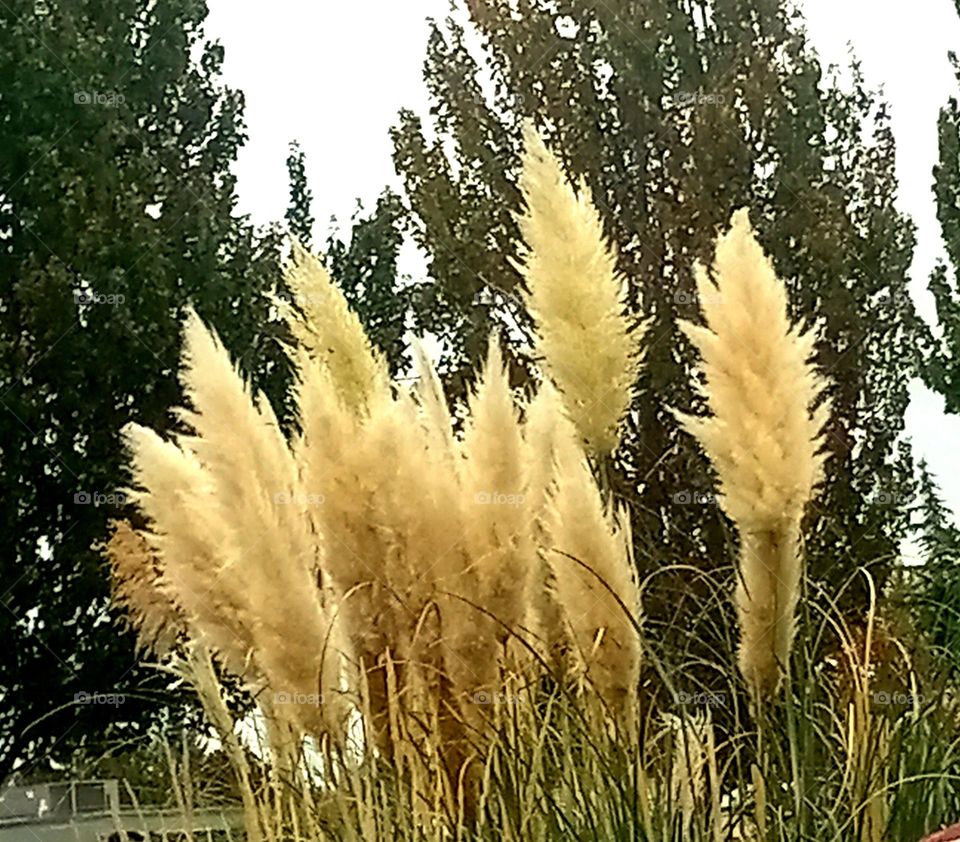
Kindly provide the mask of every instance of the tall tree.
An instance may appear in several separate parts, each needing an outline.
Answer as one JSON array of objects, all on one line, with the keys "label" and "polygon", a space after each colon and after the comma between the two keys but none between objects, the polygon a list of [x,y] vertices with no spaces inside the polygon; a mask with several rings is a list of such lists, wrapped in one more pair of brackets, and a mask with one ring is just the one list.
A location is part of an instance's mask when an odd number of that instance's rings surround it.
[{"label": "tall tree", "polygon": [[108,519],[124,513],[121,430],[130,421],[170,428],[168,407],[181,402],[176,376],[181,320],[188,302],[210,321],[259,387],[278,397],[287,375],[280,351],[263,333],[269,313],[262,291],[277,280],[279,233],[258,234],[235,212],[233,162],[244,137],[241,96],[218,81],[224,51],[202,38],[206,4],[200,0],[73,2],[10,0],[0,6],[0,359],[0,527],[6,537],[0,556],[0,779],[18,763],[25,774],[41,761],[66,757],[80,745],[95,749],[121,734],[137,734],[156,714],[155,698],[165,683],[154,671],[138,669],[132,636],[118,633],[108,607],[107,577],[96,545],[106,537]]},{"label": "tall tree", "polygon": [[924,557],[924,565],[908,570],[910,581],[909,601],[915,606],[920,625],[927,633],[931,642],[941,654],[944,662],[956,670],[960,665],[960,532],[954,522],[954,517],[944,503],[934,480],[925,463],[919,465],[918,512],[917,530],[919,547]]},{"label": "tall tree", "polygon": [[457,22],[432,27],[425,66],[432,121],[405,110],[394,130],[395,162],[404,179],[418,242],[428,256],[433,288],[418,317],[437,331],[450,349],[445,363],[452,392],[461,392],[492,324],[509,338],[517,380],[527,378],[526,318],[517,304],[519,276],[508,258],[516,252],[519,199],[516,180],[521,120],[532,117],[562,155],[571,175],[582,176],[606,212],[607,232],[618,245],[632,310],[651,320],[646,362],[613,478],[621,494],[631,499],[638,564],[651,578],[647,603],[654,624],[701,610],[683,600],[691,592],[689,572],[661,573],[675,563],[710,572],[730,563],[729,531],[716,506],[702,503],[714,482],[694,442],[681,433],[670,409],[703,406],[690,384],[692,349],[678,329],[678,320],[698,318],[692,263],[710,260],[713,239],[737,207],[746,206],[779,275],[788,282],[794,316],[820,327],[816,363],[830,379],[834,409],[826,443],[831,455],[826,481],[805,530],[810,571],[833,588],[850,579],[846,604],[863,606],[861,564],[884,580],[907,529],[913,469],[909,449],[899,443],[918,326],[906,286],[914,242],[912,227],[895,208],[894,143],[885,106],[866,89],[855,65],[852,84],[842,91],[825,79],[799,20],[782,0],[652,0],[593,3],[588,0],[469,0],[467,7],[484,47],[478,60]]},{"label": "tall tree", "polygon": [[405,334],[407,330],[412,298],[420,288],[399,276],[398,261],[403,239],[404,207],[399,197],[387,188],[380,196],[373,212],[365,215],[359,206],[352,219],[349,241],[342,240],[335,232],[328,237],[325,253],[329,269],[351,306],[357,313],[368,335],[387,360],[391,373],[395,377],[407,369]]},{"label": "tall tree", "polygon": [[[940,111],[937,127],[940,158],[934,168],[933,191],[947,262],[938,261],[930,277],[929,288],[934,297],[937,316],[937,329],[926,334],[923,376],[926,384],[943,396],[946,413],[960,413],[960,101],[953,95]],[[960,653],[960,533],[955,524],[955,515],[948,510],[933,479],[925,465],[921,465],[919,489],[919,519],[917,533],[925,564],[915,573],[912,595],[920,604],[919,618],[934,643],[956,666]],[[960,60],[952,50],[948,57],[960,84]],[[960,0],[956,0],[957,12],[960,16]]]},{"label": "tall tree", "polygon": [[[939,261],[931,276],[929,287],[934,296],[940,334],[932,343],[932,348],[924,371],[926,383],[944,396],[946,411],[950,413],[960,413],[960,103],[957,96],[952,96],[941,110],[938,121],[939,160],[934,169],[934,191],[938,219],[950,267]],[[955,52],[951,51],[948,56],[960,84],[960,62]],[[960,0],[956,1],[957,10],[960,15]]]},{"label": "tall tree", "polygon": [[285,217],[290,232],[303,244],[308,247],[311,245],[314,220],[312,213],[312,194],[307,181],[305,154],[296,141],[290,144],[288,157],[286,161],[290,193],[290,200]]}]

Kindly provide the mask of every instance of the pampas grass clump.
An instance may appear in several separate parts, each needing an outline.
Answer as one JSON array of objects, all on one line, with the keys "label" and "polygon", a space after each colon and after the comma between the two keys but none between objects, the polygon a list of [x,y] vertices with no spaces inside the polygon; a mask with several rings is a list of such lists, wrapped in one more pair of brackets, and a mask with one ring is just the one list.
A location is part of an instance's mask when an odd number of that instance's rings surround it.
[{"label": "pampas grass clump", "polygon": [[[297,429],[288,441],[263,395],[252,396],[216,336],[191,312],[186,319],[181,378],[189,407],[177,411],[181,430],[169,441],[136,424],[126,428],[136,502],[148,526],[139,532],[119,527],[112,545],[123,548],[119,595],[147,637],[155,636],[152,604],[137,605],[139,578],[131,567],[148,564],[155,585],[185,622],[185,635],[239,676],[283,727],[342,744],[351,710],[363,720],[366,744],[384,757],[407,757],[423,782],[444,773],[446,782],[423,784],[471,807],[497,707],[488,705],[536,665],[538,629],[569,651],[566,667],[593,686],[609,715],[624,723],[633,713],[640,658],[636,622],[640,606],[625,534],[598,489],[582,442],[589,441],[567,417],[575,411],[611,435],[628,400],[635,367],[635,338],[628,336],[598,220],[587,198],[579,198],[579,249],[594,251],[600,270],[567,282],[585,301],[596,284],[607,302],[606,328],[626,363],[613,403],[602,407],[562,401],[547,383],[539,409],[542,423],[556,428],[536,443],[520,420],[526,405],[513,394],[496,341],[469,399],[462,434],[457,434],[436,373],[420,345],[413,349],[421,380],[412,392],[390,385],[383,361],[319,260],[296,245],[286,278],[294,302],[274,299],[294,340],[287,350],[296,367]],[[549,607],[530,598],[552,569]],[[548,247],[543,229],[531,256]],[[531,186],[530,201],[544,201]]]},{"label": "pampas grass clump", "polygon": [[[287,327],[297,421],[288,435],[263,396],[252,394],[214,333],[191,312],[185,320],[181,376],[186,404],[167,438],[136,424],[126,427],[137,527],[120,521],[107,548],[116,600],[162,668],[194,689],[236,777],[246,838],[258,842],[512,839],[779,840],[916,839],[960,808],[957,702],[949,694],[901,713],[876,704],[871,607],[863,655],[844,619],[826,611],[803,645],[793,645],[802,568],[799,525],[823,470],[824,383],[810,364],[815,339],[788,321],[786,294],[741,210],[718,241],[713,270],[696,269],[705,325],[684,327],[701,354],[707,417],[682,419],[710,457],[720,480],[721,504],[740,532],[737,666],[725,650],[694,668],[682,642],[699,631],[668,624],[644,638],[640,621],[644,584],[636,576],[629,514],[642,498],[613,499],[606,476],[636,378],[642,329],[631,328],[611,248],[586,188],[573,189],[539,137],[528,128],[524,161],[523,269],[543,370],[531,400],[511,389],[499,345],[494,341],[465,406],[449,407],[438,375],[422,344],[411,344],[418,380],[412,388],[390,382],[385,364],[319,259],[295,245],[286,280],[292,299],[275,298]],[[810,641],[839,633],[854,693],[835,687]],[[236,675],[254,712],[240,729],[223,674]],[[252,722],[267,738],[250,756],[241,742]],[[775,695],[790,662],[800,675],[781,702]],[[920,684],[904,648],[908,686]]]}]

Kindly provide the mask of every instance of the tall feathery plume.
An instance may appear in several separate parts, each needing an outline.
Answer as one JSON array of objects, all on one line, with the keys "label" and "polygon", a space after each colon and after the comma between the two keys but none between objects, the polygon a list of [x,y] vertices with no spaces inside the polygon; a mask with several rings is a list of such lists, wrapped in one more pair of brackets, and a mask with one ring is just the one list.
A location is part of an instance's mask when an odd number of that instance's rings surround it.
[{"label": "tall feathery plume", "polygon": [[[438,624],[432,631],[438,646],[430,662],[437,680],[433,684],[437,722],[436,739],[440,757],[453,793],[463,790],[465,812],[470,813],[478,792],[479,764],[471,762],[484,742],[491,709],[484,705],[500,687],[500,645],[505,631],[492,614],[508,626],[516,620],[518,596],[506,596],[498,589],[503,582],[495,567],[497,560],[510,562],[497,542],[498,532],[491,520],[496,514],[485,510],[482,495],[489,493],[489,487],[516,483],[510,475],[514,468],[495,459],[482,470],[480,464],[497,433],[492,429],[505,422],[508,451],[517,445],[510,433],[516,421],[503,375],[503,365],[492,345],[478,391],[470,398],[479,413],[471,425],[468,446],[454,437],[452,418],[437,374],[422,344],[414,342],[414,362],[419,378],[415,391],[427,444],[423,468],[435,477],[436,493],[447,509],[438,511],[440,530],[431,546]],[[495,604],[487,604],[486,594],[490,594]]]},{"label": "tall feathery plume", "polygon": [[[391,601],[383,578],[384,568],[372,522],[376,506],[367,492],[372,484],[360,475],[359,461],[370,453],[369,428],[364,432],[365,421],[374,413],[382,421],[389,416],[392,404],[389,374],[383,357],[373,348],[357,316],[319,258],[294,241],[292,258],[285,271],[286,286],[292,291],[295,307],[282,300],[275,301],[295,341],[289,351],[297,369],[296,399],[301,431],[292,444],[308,498],[325,501],[308,513],[316,528],[327,540],[328,556],[321,572],[336,617],[335,634],[351,639],[355,664],[364,666],[374,718],[373,731],[383,749],[388,705],[384,671],[376,666],[390,644],[386,629]],[[373,456],[374,463],[386,458],[386,453]]]},{"label": "tall feathery plume", "polygon": [[444,594],[439,598],[444,677],[451,715],[443,721],[447,767],[453,778],[466,773],[472,798],[477,792],[477,767],[466,768],[471,747],[484,746],[495,710],[490,704],[502,689],[505,676],[525,663],[522,643],[534,554],[529,511],[526,507],[526,471],[525,444],[498,343],[491,339],[487,359],[476,388],[469,398],[470,414],[461,444],[462,466],[455,473],[462,502],[462,538],[452,535],[440,582]]},{"label": "tall feathery plume", "polygon": [[557,413],[557,430],[554,437],[556,473],[555,486],[548,502],[545,522],[554,587],[572,643],[574,656],[598,694],[625,726],[632,723],[638,689],[642,653],[636,624],[639,620],[640,596],[629,548],[629,534],[620,524],[626,524],[624,513],[617,518],[606,508],[572,424],[562,413]]},{"label": "tall feathery plume", "polygon": [[568,641],[564,626],[563,611],[557,599],[555,578],[548,554],[551,539],[549,533],[549,505],[556,488],[557,471],[556,460],[556,443],[560,417],[566,414],[561,397],[549,381],[544,381],[527,407],[523,430],[529,461],[527,498],[528,508],[532,518],[533,540],[538,551],[535,569],[532,574],[531,597],[528,604],[527,625],[534,630],[541,656],[558,676],[562,670],[562,653]]},{"label": "tall feathery plume", "polygon": [[181,450],[175,443],[164,440],[150,429],[130,423],[123,430],[125,443],[131,454],[131,470],[134,487],[129,496],[146,518],[149,527],[141,533],[158,560],[162,585],[187,621],[189,636],[201,641],[215,652],[230,671],[252,683],[259,678],[251,666],[252,634],[243,620],[242,602],[236,594],[222,586],[220,545],[228,538],[222,521],[210,504],[213,488],[208,474],[192,455]]},{"label": "tall feathery plume", "polygon": [[632,327],[624,312],[626,306],[624,281],[616,269],[616,250],[604,237],[602,222],[583,178],[576,191],[566,178],[556,157],[548,150],[534,128],[529,123],[525,128],[525,150],[520,184],[527,208],[519,222],[526,246],[519,269],[526,281],[526,304],[536,324],[536,349],[543,362],[544,368],[562,394],[568,412],[591,453],[606,454],[615,448],[619,440],[619,425],[630,403],[640,361],[641,325]]},{"label": "tall feathery plume", "polygon": [[689,716],[682,718],[672,714],[664,714],[664,718],[673,743],[670,766],[670,784],[669,803],[677,806],[680,817],[683,839],[693,836],[692,829],[695,816],[702,814],[706,806],[705,797],[713,727],[708,713]]},{"label": "tall feathery plume", "polygon": [[227,547],[225,577],[241,580],[246,598],[245,613],[253,631],[256,659],[275,692],[293,701],[289,709],[300,726],[316,734],[327,727],[321,696],[332,700],[339,687],[339,653],[330,646],[329,616],[317,583],[322,549],[304,511],[320,502],[303,493],[295,462],[272,409],[261,394],[253,401],[242,379],[217,338],[191,313],[187,319],[181,379],[193,408],[182,415],[196,435],[183,440],[207,468],[216,483],[216,500],[222,519],[231,525],[233,540]]},{"label": "tall feathery plume", "polygon": [[[338,622],[346,626],[363,669],[372,721],[368,723],[373,738],[382,750],[390,751],[387,729],[391,704],[422,693],[424,662],[438,657],[435,624],[428,615],[442,571],[448,566],[460,534],[459,492],[452,466],[452,440],[442,431],[438,405],[429,413],[404,392],[373,402],[363,414],[355,415],[341,400],[328,371],[304,354],[300,360],[299,408],[302,434],[295,446],[305,486],[324,501],[314,514],[318,528],[326,540],[325,570],[340,597]],[[385,664],[388,653],[402,699],[390,699]]]},{"label": "tall feathery plume", "polygon": [[498,343],[492,339],[479,383],[469,399],[469,418],[463,440],[463,478],[465,501],[470,515],[464,524],[467,547],[480,578],[480,601],[501,625],[497,635],[504,641],[512,634],[518,634],[524,622],[534,555],[531,514],[527,505],[527,468],[526,445]]},{"label": "tall feathery plume", "polygon": [[455,475],[459,464],[457,447],[455,443],[451,414],[439,376],[422,342],[414,337],[411,344],[414,366],[418,378],[415,388],[415,394],[420,410],[421,420],[426,429],[432,452],[443,457],[437,469],[452,470]]},{"label": "tall feathery plume", "polygon": [[359,320],[319,258],[294,241],[292,258],[285,271],[285,281],[293,296],[296,307],[281,299],[274,300],[298,345],[294,349],[295,355],[301,348],[330,372],[334,386],[343,403],[355,413],[367,408],[372,400],[389,395],[390,386],[389,373],[382,355],[373,348]]},{"label": "tall feathery plume", "polygon": [[[293,446],[301,472],[302,484],[309,498],[323,502],[308,512],[327,547],[322,567],[325,585],[338,595],[335,624],[350,638],[355,667],[365,670],[364,681],[355,670],[350,683],[357,692],[366,684],[373,722],[367,723],[373,741],[382,751],[387,749],[388,702],[385,672],[377,666],[391,642],[389,633],[392,599],[386,585],[383,531],[378,528],[378,492],[393,464],[386,453],[371,454],[369,416],[347,405],[329,369],[304,351],[299,354],[297,401],[301,432]],[[378,403],[377,424],[382,424],[385,407]],[[366,473],[371,465],[377,475]]]},{"label": "tall feathery plume", "polygon": [[[192,434],[179,437],[179,450],[199,467],[200,475],[178,491],[202,520],[170,520],[156,525],[168,535],[183,528],[193,532],[200,523],[206,530],[193,540],[211,537],[217,575],[212,583],[217,597],[232,606],[257,668],[277,697],[291,703],[284,709],[302,730],[313,733],[325,732],[330,723],[321,698],[326,693],[335,693],[339,684],[339,653],[328,650],[331,626],[317,581],[320,547],[303,508],[311,503],[303,494],[294,461],[273,412],[262,396],[254,402],[222,345],[191,311],[187,319],[181,377],[192,409],[179,412]],[[140,471],[142,506],[149,515],[151,495],[162,486]],[[133,429],[130,436],[136,464],[143,461],[145,432]]]},{"label": "tall feathery plume", "polygon": [[816,335],[788,322],[786,290],[756,239],[745,208],[733,214],[730,230],[718,239],[712,281],[704,267],[697,265],[696,274],[700,303],[707,328],[685,323],[682,327],[702,356],[703,390],[712,415],[702,418],[679,416],[685,428],[699,440],[719,475],[722,508],[738,527],[741,543],[739,579],[735,596],[740,628],[739,667],[756,699],[769,699],[777,692],[791,650],[802,572],[799,523],[821,477],[824,463],[823,432],[830,408],[822,394],[826,384],[811,364]]}]

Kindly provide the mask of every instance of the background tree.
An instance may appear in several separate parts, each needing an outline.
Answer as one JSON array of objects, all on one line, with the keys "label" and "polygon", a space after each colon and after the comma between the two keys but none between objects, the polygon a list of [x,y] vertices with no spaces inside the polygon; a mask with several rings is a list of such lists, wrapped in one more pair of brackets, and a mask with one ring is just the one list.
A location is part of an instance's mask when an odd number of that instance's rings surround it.
[{"label": "background tree", "polygon": [[[48,760],[68,757],[81,746],[95,752],[121,735],[129,739],[154,718],[165,681],[157,672],[137,668],[132,635],[120,634],[107,607],[107,577],[96,545],[106,537],[107,521],[123,512],[120,429],[128,420],[170,428],[168,407],[181,402],[176,376],[181,318],[188,301],[217,328],[233,354],[273,399],[284,393],[285,369],[278,346],[263,330],[269,313],[262,292],[277,280],[279,233],[260,236],[236,213],[231,165],[244,138],[241,96],[218,81],[223,49],[203,42],[201,27],[207,11],[203,0],[76,2],[11,0],[0,7],[0,343],[0,527],[6,537],[0,556],[0,640],[0,779],[18,763],[26,776]],[[124,703],[109,707],[82,703],[82,694],[123,694]]]},{"label": "background tree", "polygon": [[313,197],[307,181],[305,155],[297,142],[291,142],[289,149],[289,154],[286,162],[290,191],[290,202],[285,214],[287,225],[291,233],[306,247],[311,247],[314,221],[311,209]]},{"label": "background tree", "polygon": [[905,596],[905,601],[916,609],[920,627],[927,633],[931,644],[939,654],[942,661],[955,670],[960,666],[960,532],[955,525],[953,516],[944,503],[934,480],[925,464],[921,463],[917,506],[919,547],[925,560],[922,566],[908,569],[910,587]]},{"label": "background tree", "polygon": [[[944,397],[946,411],[953,414],[960,412],[960,103],[954,95],[941,110],[938,121],[939,160],[934,169],[934,190],[938,219],[950,269],[942,262],[938,262],[931,277],[929,287],[934,296],[938,320],[939,334],[936,340],[931,339],[932,348],[924,370],[925,382]],[[960,83],[960,63],[956,53],[951,51],[949,57],[958,81]],[[960,0],[957,1],[957,10],[960,15]]]},{"label": "background tree", "polygon": [[[939,159],[933,170],[933,190],[947,262],[939,261],[932,272],[928,287],[934,296],[938,326],[925,335],[923,376],[926,384],[944,397],[945,412],[953,414],[960,412],[960,103],[954,95],[940,111],[938,122]],[[915,574],[912,595],[919,604],[921,624],[930,635],[934,645],[956,666],[960,649],[960,535],[955,524],[955,518],[946,507],[934,480],[925,465],[921,465],[919,489],[917,534],[925,564]],[[960,83],[960,63],[956,53],[950,51],[949,60]]]},{"label": "background tree", "polygon": [[464,31],[455,21],[431,29],[424,74],[432,99],[430,124],[406,110],[393,131],[396,164],[405,181],[417,241],[427,255],[432,290],[418,298],[415,318],[433,327],[449,348],[444,364],[452,393],[461,393],[492,322],[508,336],[517,382],[526,380],[527,319],[516,305],[519,276],[507,258],[516,251],[517,171],[521,118],[532,117],[563,156],[571,175],[583,176],[606,211],[608,233],[617,242],[632,309],[652,320],[640,388],[613,476],[621,495],[632,499],[633,533],[643,574],[653,574],[646,603],[653,626],[680,616],[689,628],[693,611],[709,623],[716,606],[704,602],[688,570],[663,576],[667,565],[687,564],[706,572],[730,569],[729,531],[717,509],[696,496],[714,488],[708,467],[692,441],[681,434],[669,408],[702,407],[690,384],[692,350],[677,328],[677,320],[698,318],[691,265],[710,259],[713,239],[735,209],[745,205],[791,296],[794,317],[820,326],[817,363],[833,384],[827,479],[805,530],[810,571],[833,588],[850,579],[844,604],[862,609],[865,597],[857,568],[867,564],[882,584],[908,528],[907,504],[913,492],[910,448],[900,443],[918,324],[906,287],[914,241],[912,227],[895,208],[894,143],[884,105],[866,90],[856,65],[851,86],[841,90],[825,78],[798,19],[778,0],[650,0],[596,4],[583,0],[471,0],[467,8],[484,44],[480,61],[468,48]]},{"label": "background tree", "polygon": [[403,224],[406,214],[401,199],[387,188],[379,197],[374,211],[364,215],[359,203],[352,219],[349,241],[341,240],[335,232],[328,237],[325,252],[328,268],[361,321],[367,334],[387,359],[392,376],[397,376],[407,369],[405,334],[412,301],[421,289],[399,275],[398,262],[404,237]]}]

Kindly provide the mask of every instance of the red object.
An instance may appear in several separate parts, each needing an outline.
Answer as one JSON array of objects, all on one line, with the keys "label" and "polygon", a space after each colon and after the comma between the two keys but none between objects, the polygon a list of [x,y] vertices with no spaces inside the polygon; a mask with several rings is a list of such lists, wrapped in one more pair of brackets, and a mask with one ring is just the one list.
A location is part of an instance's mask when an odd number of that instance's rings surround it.
[{"label": "red object", "polygon": [[955,824],[929,835],[920,841],[923,842],[954,842],[954,840],[960,840],[960,824]]}]

